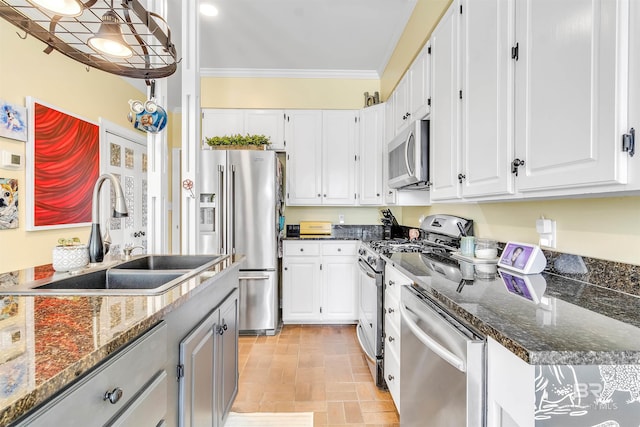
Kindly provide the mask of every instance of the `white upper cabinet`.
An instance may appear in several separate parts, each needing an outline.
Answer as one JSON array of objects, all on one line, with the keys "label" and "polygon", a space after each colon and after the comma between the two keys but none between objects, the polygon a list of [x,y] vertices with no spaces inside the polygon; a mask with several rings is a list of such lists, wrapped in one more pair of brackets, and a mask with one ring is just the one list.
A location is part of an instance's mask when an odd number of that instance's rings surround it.
[{"label": "white upper cabinet", "polygon": [[202,135],[203,139],[208,137],[241,134],[251,134],[264,135],[270,138],[271,143],[269,149],[281,151],[285,149],[284,137],[285,117],[283,110],[237,109],[202,109]]},{"label": "white upper cabinet", "polygon": [[287,186],[286,191],[286,201],[288,205],[318,205],[322,203],[322,165],[321,161],[322,153],[322,110],[291,110],[286,113],[287,117],[285,131],[288,148],[287,154],[286,173]]},{"label": "white upper cabinet", "polygon": [[324,110],[323,115],[322,144],[323,155],[322,160],[322,203],[330,205],[354,205],[356,201],[355,171],[357,136],[357,125],[358,111],[348,110]]},{"label": "white upper cabinet", "polygon": [[240,134],[244,134],[244,114],[243,110],[231,109],[202,109],[202,130],[201,132],[203,140],[210,137]]},{"label": "white upper cabinet", "polygon": [[291,110],[286,112],[285,138],[287,142],[287,205],[356,205],[355,171],[357,138],[357,122],[358,112],[353,110]]},{"label": "white upper cabinet", "polygon": [[410,120],[422,119],[429,113],[430,107],[431,86],[430,83],[430,43],[427,42],[414,61],[408,71],[409,87],[409,106]]},{"label": "white upper cabinet", "polygon": [[430,119],[430,163],[431,197],[432,201],[451,199],[460,197],[460,187],[458,177],[461,173],[460,160],[460,95],[458,31],[460,18],[458,1],[454,1],[442,18],[439,24],[433,32],[430,40],[431,50],[431,95],[432,101]]},{"label": "white upper cabinet", "polygon": [[252,134],[264,135],[270,138],[271,143],[269,147],[271,150],[285,151],[284,128],[284,120],[285,116],[283,110],[251,110],[246,110],[245,117],[245,133]]},{"label": "white upper cabinet", "polygon": [[379,104],[362,109],[360,115],[360,139],[358,161],[359,159],[358,200],[359,205],[375,205],[379,206],[383,205],[383,154],[386,146],[385,141],[385,121],[386,104]]},{"label": "white upper cabinet", "polygon": [[462,167],[460,173],[465,177],[462,181],[462,197],[469,197],[514,194],[514,177],[511,172],[510,162],[514,159],[513,152],[514,62],[511,56],[514,34],[514,0],[472,0],[463,2],[461,18],[462,118],[461,139]]},{"label": "white upper cabinet", "polygon": [[518,3],[516,27],[517,60],[516,65],[516,106],[515,127],[516,137],[515,156],[526,163],[518,169],[517,185],[520,192],[596,185],[627,182],[627,154],[621,151],[622,135],[627,132],[629,17],[629,0],[583,0],[561,1],[522,0]]},{"label": "white upper cabinet", "polygon": [[394,115],[395,131],[394,136],[397,134],[409,124],[412,118],[410,110],[409,91],[409,78],[408,74],[405,74],[398,84],[394,92],[393,103],[394,101]]}]

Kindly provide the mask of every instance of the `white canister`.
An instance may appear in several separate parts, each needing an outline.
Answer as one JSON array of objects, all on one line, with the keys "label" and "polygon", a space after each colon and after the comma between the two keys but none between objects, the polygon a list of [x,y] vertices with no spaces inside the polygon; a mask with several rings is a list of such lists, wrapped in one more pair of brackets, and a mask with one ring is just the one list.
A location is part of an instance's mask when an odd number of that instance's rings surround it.
[{"label": "white canister", "polygon": [[53,268],[57,271],[68,271],[82,268],[89,264],[89,254],[87,245],[75,245],[71,246],[56,246],[53,250]]}]

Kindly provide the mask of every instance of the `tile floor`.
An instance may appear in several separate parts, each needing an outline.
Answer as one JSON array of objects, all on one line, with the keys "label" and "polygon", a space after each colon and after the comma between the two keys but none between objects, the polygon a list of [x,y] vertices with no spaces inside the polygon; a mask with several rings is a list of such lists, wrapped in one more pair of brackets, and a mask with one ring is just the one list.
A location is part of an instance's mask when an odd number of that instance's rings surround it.
[{"label": "tile floor", "polygon": [[356,338],[355,325],[338,326],[286,325],[279,335],[273,336],[241,336],[239,340],[239,366],[240,374],[238,395],[231,410],[238,412],[314,412],[314,426],[399,427],[398,413],[388,392],[378,390],[375,386]]}]

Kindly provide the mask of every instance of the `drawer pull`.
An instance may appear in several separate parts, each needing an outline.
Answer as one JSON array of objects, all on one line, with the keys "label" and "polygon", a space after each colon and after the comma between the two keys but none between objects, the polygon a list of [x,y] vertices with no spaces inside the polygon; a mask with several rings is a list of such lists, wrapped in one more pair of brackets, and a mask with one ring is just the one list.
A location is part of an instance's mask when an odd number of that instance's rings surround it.
[{"label": "drawer pull", "polygon": [[393,336],[389,336],[388,339],[389,342],[393,342],[395,340]]},{"label": "drawer pull", "polygon": [[390,374],[388,376],[388,380],[391,381],[395,380],[394,379],[394,376]]},{"label": "drawer pull", "polygon": [[117,387],[110,391],[106,391],[103,399],[104,401],[108,400],[111,404],[115,404],[121,399],[123,395],[123,391],[121,388]]}]

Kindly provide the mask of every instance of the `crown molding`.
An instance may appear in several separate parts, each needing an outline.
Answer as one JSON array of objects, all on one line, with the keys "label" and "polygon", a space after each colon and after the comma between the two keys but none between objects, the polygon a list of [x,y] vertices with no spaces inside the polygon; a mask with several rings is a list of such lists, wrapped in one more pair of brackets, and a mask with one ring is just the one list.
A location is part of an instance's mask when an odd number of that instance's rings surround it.
[{"label": "crown molding", "polygon": [[200,77],[234,77],[257,78],[291,78],[324,79],[369,79],[376,80],[380,79],[379,73],[375,70],[342,70],[286,69],[254,69],[232,68],[200,68]]}]

